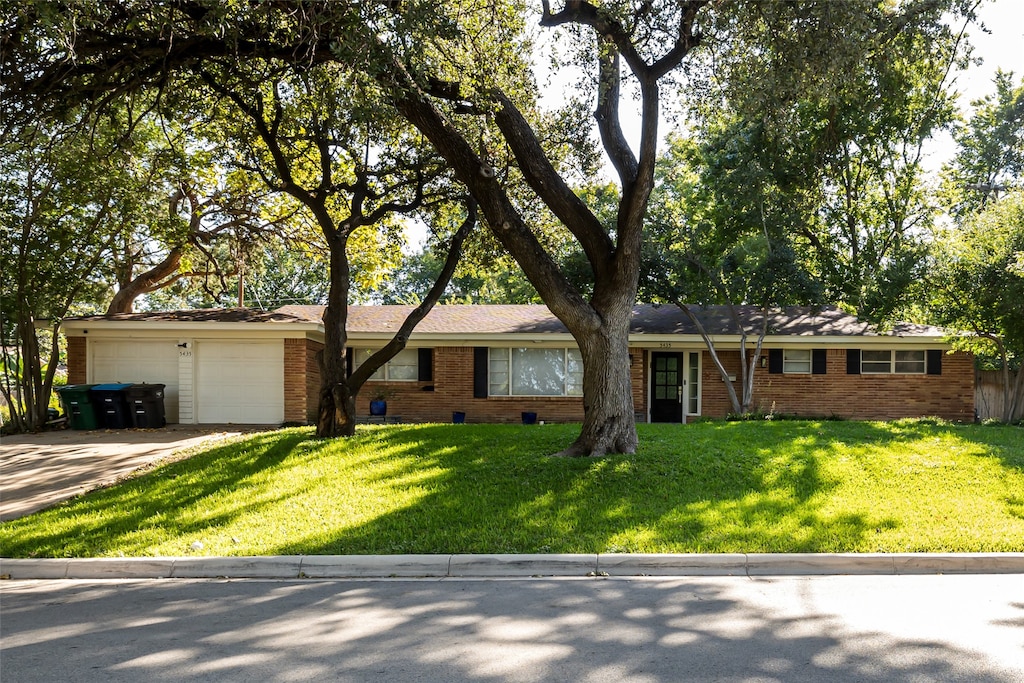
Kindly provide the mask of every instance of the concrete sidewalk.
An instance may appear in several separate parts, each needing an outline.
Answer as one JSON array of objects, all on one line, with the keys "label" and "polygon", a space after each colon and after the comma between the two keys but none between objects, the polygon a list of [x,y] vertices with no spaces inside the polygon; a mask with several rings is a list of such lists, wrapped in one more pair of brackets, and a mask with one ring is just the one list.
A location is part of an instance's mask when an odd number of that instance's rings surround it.
[{"label": "concrete sidewalk", "polygon": [[243,433],[267,430],[267,426],[235,425],[182,425],[174,424],[160,429],[76,430],[59,430],[3,437],[0,441],[0,521],[10,520],[42,509],[94,489],[114,483],[140,468],[197,445],[236,436]]},{"label": "concrete sidewalk", "polygon": [[448,578],[701,576],[890,575],[955,574],[1024,574],[1024,553],[937,553],[851,554],[566,554],[500,555],[442,554],[432,555],[197,557],[31,559],[0,559],[0,575],[7,579],[197,579],[230,578],[249,579]]}]

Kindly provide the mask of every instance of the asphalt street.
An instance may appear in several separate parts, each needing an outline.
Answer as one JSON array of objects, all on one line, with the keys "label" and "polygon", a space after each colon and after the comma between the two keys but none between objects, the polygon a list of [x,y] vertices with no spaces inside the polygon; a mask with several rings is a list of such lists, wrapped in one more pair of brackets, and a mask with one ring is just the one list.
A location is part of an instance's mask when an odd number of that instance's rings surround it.
[{"label": "asphalt street", "polygon": [[213,580],[0,581],[0,679],[7,681],[444,681],[584,682],[603,683],[827,681],[831,682],[958,681],[1009,683],[1024,682],[1024,574],[976,575],[516,579],[346,580],[314,581]]}]

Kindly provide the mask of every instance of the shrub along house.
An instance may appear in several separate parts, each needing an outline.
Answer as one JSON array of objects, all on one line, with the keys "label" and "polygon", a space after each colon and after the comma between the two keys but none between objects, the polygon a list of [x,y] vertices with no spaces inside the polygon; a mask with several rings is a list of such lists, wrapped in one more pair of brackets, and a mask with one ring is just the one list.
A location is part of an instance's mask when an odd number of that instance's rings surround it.
[{"label": "shrub along house", "polygon": [[[69,383],[154,382],[166,383],[167,419],[187,423],[254,423],[311,422],[315,416],[319,379],[316,355],[323,347],[322,307],[287,306],[270,313],[236,309],[97,316],[67,320]],[[449,422],[457,411],[469,422],[519,422],[524,411],[550,422],[579,421],[582,417],[582,364],[572,336],[544,305],[437,305],[415,330],[406,349],[381,369],[359,394],[358,411],[368,416],[370,399],[379,394],[387,397],[389,418],[407,422]],[[974,420],[974,374],[971,354],[950,351],[938,328],[903,324],[883,333],[838,310],[793,307],[771,313],[761,361],[755,371],[754,409],[760,412],[860,419],[934,416],[955,421]],[[731,410],[726,387],[693,323],[675,306],[636,306],[630,338],[634,404],[638,421],[683,422],[701,417],[723,417]],[[348,357],[353,368],[388,341],[411,308],[403,306],[355,306],[350,309]],[[739,335],[723,308],[695,309],[739,391]],[[738,309],[747,329],[759,329],[761,317],[757,308]]]}]

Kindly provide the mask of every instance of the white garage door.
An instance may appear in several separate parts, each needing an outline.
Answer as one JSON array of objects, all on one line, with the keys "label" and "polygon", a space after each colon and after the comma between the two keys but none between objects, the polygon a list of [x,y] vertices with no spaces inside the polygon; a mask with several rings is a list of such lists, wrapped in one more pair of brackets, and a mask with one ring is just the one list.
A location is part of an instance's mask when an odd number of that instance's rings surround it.
[{"label": "white garage door", "polygon": [[108,383],[161,383],[165,385],[164,403],[166,420],[170,423],[177,423],[179,419],[178,406],[179,387],[178,370],[178,349],[176,340],[154,341],[125,340],[121,341],[103,340],[90,340],[91,360],[90,382],[95,384]]},{"label": "white garage door", "polygon": [[273,424],[284,422],[284,371],[283,344],[280,340],[269,342],[240,342],[198,341],[195,346],[196,408],[199,423]]}]

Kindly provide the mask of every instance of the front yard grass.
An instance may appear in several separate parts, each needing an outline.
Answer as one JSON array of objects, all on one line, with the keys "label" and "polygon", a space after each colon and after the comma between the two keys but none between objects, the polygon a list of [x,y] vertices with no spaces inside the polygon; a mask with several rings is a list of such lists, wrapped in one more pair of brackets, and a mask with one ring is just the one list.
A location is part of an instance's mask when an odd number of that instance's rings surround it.
[{"label": "front yard grass", "polygon": [[1024,551],[1024,431],[1021,427],[954,425],[923,421],[885,423],[803,421],[640,425],[640,451],[635,455],[588,459],[549,458],[575,437],[578,425],[410,425],[362,427],[352,440],[318,441],[304,427],[267,432],[224,443],[40,513],[0,524],[0,556],[11,557],[449,553],[806,552]]}]

